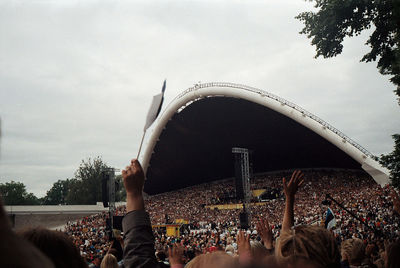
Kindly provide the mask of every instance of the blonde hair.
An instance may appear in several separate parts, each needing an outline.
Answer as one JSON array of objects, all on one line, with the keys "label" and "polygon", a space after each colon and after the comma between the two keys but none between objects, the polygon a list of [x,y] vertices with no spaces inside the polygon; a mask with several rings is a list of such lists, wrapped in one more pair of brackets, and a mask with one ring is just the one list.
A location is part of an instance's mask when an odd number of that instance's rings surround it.
[{"label": "blonde hair", "polygon": [[100,268],[118,268],[118,265],[117,260],[115,256],[111,254],[106,254],[103,259],[101,263]]},{"label": "blonde hair", "polygon": [[186,265],[185,268],[230,268],[235,266],[235,258],[234,258],[223,252],[213,252],[215,253],[204,254],[197,256]]},{"label": "blonde hair", "polygon": [[347,255],[349,263],[350,264],[354,264],[358,262],[362,262],[365,257],[365,245],[361,239],[355,238],[353,239],[348,239],[343,242],[341,246],[341,252],[342,256]]},{"label": "blonde hair", "polygon": [[226,253],[232,256],[235,252],[235,250],[233,246],[232,245],[228,245],[227,247],[226,245],[225,251]]},{"label": "blonde hair", "polygon": [[268,255],[268,251],[265,246],[258,241],[250,241],[251,248],[251,252],[252,256],[256,259],[261,259]]},{"label": "blonde hair", "polygon": [[281,263],[287,263],[296,264],[300,262],[307,262],[321,268],[332,267],[340,267],[340,254],[333,235],[327,230],[321,227],[304,225],[305,226],[298,226],[289,232],[283,232],[277,242],[275,253],[277,260]]}]

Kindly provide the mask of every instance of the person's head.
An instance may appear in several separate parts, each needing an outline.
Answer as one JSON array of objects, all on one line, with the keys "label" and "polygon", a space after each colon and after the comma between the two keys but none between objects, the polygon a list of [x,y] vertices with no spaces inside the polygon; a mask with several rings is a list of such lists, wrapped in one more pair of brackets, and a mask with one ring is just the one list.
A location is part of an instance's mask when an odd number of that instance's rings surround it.
[{"label": "person's head", "polygon": [[266,255],[267,257],[268,252],[266,248],[263,244],[258,241],[250,241],[251,249],[251,253],[254,259],[259,260],[263,259]]},{"label": "person's head", "polygon": [[52,260],[56,267],[87,267],[87,265],[81,256],[78,249],[69,238],[66,234],[58,231],[54,231],[39,227],[35,228],[28,229],[18,233],[22,238],[32,243],[38,248],[48,257]]},{"label": "person's head", "polygon": [[277,260],[281,263],[286,263],[296,265],[300,263],[308,263],[315,267],[327,267],[331,268],[340,267],[340,254],[333,235],[327,230],[321,227],[304,225],[305,226],[298,226],[289,232],[283,232],[277,242],[275,253]]},{"label": "person's head", "polygon": [[117,262],[118,261],[122,260],[123,256],[122,256],[123,254],[122,249],[121,247],[120,251],[115,248],[110,248],[108,252],[108,253],[113,255],[117,258]]},{"label": "person's head", "polygon": [[156,257],[158,261],[163,262],[165,261],[167,257],[164,251],[157,251],[156,253]]},{"label": "person's head", "polygon": [[357,238],[353,238],[355,239],[348,239],[343,242],[341,246],[341,255],[343,260],[347,260],[348,261],[350,265],[361,265],[362,262],[365,257],[365,246],[362,240]]},{"label": "person's head", "polygon": [[118,268],[118,264],[117,260],[115,256],[111,254],[106,254],[101,262],[100,268]]},{"label": "person's head", "polygon": [[226,245],[225,251],[228,255],[233,256],[235,252],[234,247],[232,245],[228,245],[227,247]]},{"label": "person's head", "polygon": [[397,240],[397,241],[387,246],[386,250],[385,267],[386,268],[395,268],[400,267],[400,240]]},{"label": "person's head", "polygon": [[202,254],[196,257],[188,263],[185,267],[186,268],[228,268],[235,267],[235,259],[224,252],[218,251],[215,252],[207,254]]},{"label": "person's head", "polygon": [[45,268],[50,267],[54,267],[54,265],[49,258],[48,258],[38,249],[33,245],[17,236],[12,230],[9,221],[8,217],[4,209],[2,201],[0,196],[0,251],[2,255],[0,259],[0,267],[41,267]]}]

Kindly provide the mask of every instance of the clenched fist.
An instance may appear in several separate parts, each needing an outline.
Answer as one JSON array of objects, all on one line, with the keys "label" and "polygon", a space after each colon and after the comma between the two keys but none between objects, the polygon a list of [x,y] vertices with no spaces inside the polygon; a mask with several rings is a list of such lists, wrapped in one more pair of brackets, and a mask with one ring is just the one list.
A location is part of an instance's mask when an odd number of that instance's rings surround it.
[{"label": "clenched fist", "polygon": [[140,195],[142,195],[142,193],[144,182],[144,173],[142,168],[140,164],[137,159],[132,159],[131,161],[131,165],[126,167],[126,169],[122,171],[122,174],[124,186],[127,194]]},{"label": "clenched fist", "polygon": [[126,190],[127,198],[127,212],[131,211],[136,210],[144,209],[144,203],[142,195],[143,188],[144,182],[144,173],[142,168],[140,164],[137,159],[131,160],[131,165],[126,167],[126,169],[122,171],[123,182]]}]

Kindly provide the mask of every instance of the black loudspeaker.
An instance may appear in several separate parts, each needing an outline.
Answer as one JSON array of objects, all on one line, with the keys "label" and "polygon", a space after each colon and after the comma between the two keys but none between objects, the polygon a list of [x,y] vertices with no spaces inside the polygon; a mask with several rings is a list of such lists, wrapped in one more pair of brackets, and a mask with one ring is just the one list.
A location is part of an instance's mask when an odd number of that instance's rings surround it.
[{"label": "black loudspeaker", "polygon": [[240,224],[240,228],[243,229],[247,229],[249,228],[249,224],[248,213],[246,212],[241,212],[239,215]]},{"label": "black loudspeaker", "polygon": [[113,229],[116,229],[122,231],[122,221],[124,217],[125,216],[113,216]]},{"label": "black loudspeaker", "polygon": [[103,206],[105,207],[109,207],[109,199],[108,186],[109,176],[108,172],[102,172],[102,198]]},{"label": "black loudspeaker", "polygon": [[236,199],[239,200],[243,200],[244,198],[243,179],[242,175],[241,162],[241,154],[235,154],[235,181],[236,195]]}]

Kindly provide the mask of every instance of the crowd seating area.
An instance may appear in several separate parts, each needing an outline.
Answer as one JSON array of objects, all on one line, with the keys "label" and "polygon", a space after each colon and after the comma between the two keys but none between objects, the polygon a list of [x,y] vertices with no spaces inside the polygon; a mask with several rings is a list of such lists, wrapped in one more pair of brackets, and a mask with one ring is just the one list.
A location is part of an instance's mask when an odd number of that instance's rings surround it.
[{"label": "crowd seating area", "polygon": [[[388,188],[382,188],[373,181],[367,174],[357,171],[314,171],[310,170],[304,172],[304,183],[296,195],[295,212],[295,225],[324,225],[327,206],[322,204],[328,194],[341,203],[365,223],[361,223],[333,202],[329,205],[335,217],[336,225],[332,230],[338,244],[350,238],[360,238],[365,245],[369,244],[375,246],[370,256],[372,262],[381,258],[379,254],[384,248],[385,239],[393,240],[399,236],[399,218],[393,214],[393,205]],[[190,187],[148,197],[145,202],[146,210],[150,214],[151,224],[165,224],[167,214],[170,220],[185,219],[190,223],[182,228],[180,237],[169,237],[159,230],[154,232],[157,255],[164,256],[168,255],[168,247],[178,241],[185,247],[185,260],[187,261],[200,254],[218,250],[231,251],[233,255],[237,254],[238,246],[236,238],[238,233],[239,217],[240,209],[235,210],[207,209],[207,205],[214,204],[220,195],[229,192],[234,192],[234,180],[224,180]],[[80,253],[89,263],[104,255],[111,244],[106,236],[105,227],[105,221],[107,214],[92,215],[74,223],[68,223],[64,232],[73,239],[75,245],[80,249]],[[282,197],[265,202],[263,205],[251,206],[251,227],[247,231],[255,242],[260,239],[255,226],[260,219],[268,219],[273,234],[275,238],[279,237],[282,223],[285,201],[282,193]],[[282,177],[290,178],[291,171],[272,174],[257,176],[252,180],[252,189],[273,188],[282,189]],[[124,213],[125,208],[120,206],[116,214],[120,215]],[[373,227],[368,229],[364,224]],[[160,261],[165,261],[163,256]]]}]

